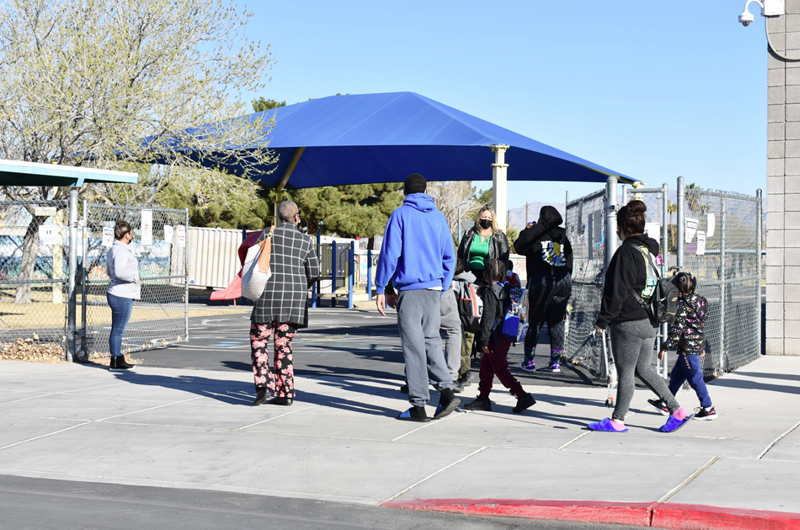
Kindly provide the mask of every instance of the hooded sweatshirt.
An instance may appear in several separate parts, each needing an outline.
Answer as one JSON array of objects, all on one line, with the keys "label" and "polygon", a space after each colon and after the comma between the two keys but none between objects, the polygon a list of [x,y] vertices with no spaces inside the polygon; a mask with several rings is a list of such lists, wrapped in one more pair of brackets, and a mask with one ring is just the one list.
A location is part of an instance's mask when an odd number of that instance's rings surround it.
[{"label": "hooded sweatshirt", "polygon": [[647,270],[643,255],[637,247],[644,246],[654,255],[659,255],[659,244],[653,239],[645,235],[629,236],[617,250],[613,256],[606,274],[600,313],[596,323],[598,327],[605,329],[610,324],[622,322],[644,320],[649,318],[648,313],[639,305],[634,296],[634,292],[640,293],[645,289],[647,278]]},{"label": "hooded sweatshirt", "polygon": [[455,255],[453,242],[447,222],[443,214],[437,210],[433,200],[429,195],[422,193],[406,195],[404,203],[391,214],[387,224],[378,262],[375,282],[378,294],[384,294],[386,286],[391,280],[395,289],[399,291],[408,290],[433,289],[449,290],[455,267]]},{"label": "hooded sweatshirt", "polygon": [[561,214],[553,206],[542,206],[539,221],[521,232],[514,245],[515,251],[519,254],[526,256],[526,268],[528,278],[556,270],[565,270],[571,274],[573,267],[573,257],[572,248],[565,229],[559,226],[563,221]]}]

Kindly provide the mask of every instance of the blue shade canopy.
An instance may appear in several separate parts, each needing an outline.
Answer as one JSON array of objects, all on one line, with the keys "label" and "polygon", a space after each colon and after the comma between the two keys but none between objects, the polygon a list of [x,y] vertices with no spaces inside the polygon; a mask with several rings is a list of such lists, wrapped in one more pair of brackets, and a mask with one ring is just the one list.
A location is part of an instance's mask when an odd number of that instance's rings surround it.
[{"label": "blue shade canopy", "polygon": [[81,186],[87,182],[137,183],[139,176],[135,173],[71,166],[28,162],[15,160],[0,160],[0,185],[17,186]]},{"label": "blue shade canopy", "polygon": [[[505,159],[508,166],[508,181],[531,181],[605,182],[609,176],[615,176],[622,182],[634,182],[631,178],[412,92],[332,96],[248,115],[240,119],[262,121],[275,116],[275,128],[269,135],[269,148],[280,156],[277,165],[262,168],[264,173],[253,177],[269,187],[275,187],[287,173],[294,158],[296,162],[286,183],[286,189],[352,184],[402,182],[410,173],[420,173],[429,181],[492,180],[492,165],[496,157],[489,145],[503,144],[509,146]],[[212,165],[219,166],[234,174],[241,173],[240,168],[219,163],[224,153],[218,153]],[[202,127],[188,133],[202,135]],[[255,146],[240,146],[236,150],[246,150]]]}]

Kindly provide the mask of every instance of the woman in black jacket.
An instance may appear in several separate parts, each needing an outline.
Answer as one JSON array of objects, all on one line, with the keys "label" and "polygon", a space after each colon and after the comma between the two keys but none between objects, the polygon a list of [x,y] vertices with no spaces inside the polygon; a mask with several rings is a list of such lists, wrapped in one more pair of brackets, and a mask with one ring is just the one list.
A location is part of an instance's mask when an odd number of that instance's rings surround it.
[{"label": "woman in black jacket", "polygon": [[560,372],[560,358],[564,348],[565,332],[565,317],[572,286],[571,275],[573,268],[573,259],[572,248],[565,229],[559,225],[563,222],[561,214],[552,206],[542,206],[538,222],[533,223],[521,232],[514,246],[517,253],[526,256],[526,263],[529,295],[529,326],[524,345],[524,357],[521,367],[526,373],[535,371],[534,356],[542,326],[547,323],[550,337],[551,355],[550,363],[544,370],[551,372]]},{"label": "woman in black jacket", "polygon": [[507,237],[498,227],[495,214],[491,207],[485,205],[479,212],[474,227],[467,231],[462,238],[458,247],[457,258],[465,260],[466,270],[472,272],[477,278],[479,283],[484,283],[483,276],[487,261],[491,259],[498,259],[505,265],[509,259],[510,247]]},{"label": "woman in black jacket", "polygon": [[666,403],[670,413],[667,422],[659,429],[663,432],[671,432],[683,426],[691,417],[679,404],[664,381],[652,367],[657,323],[637,301],[636,294],[648,301],[655,290],[655,278],[648,277],[647,254],[659,255],[659,243],[644,234],[646,205],[642,201],[632,200],[617,213],[617,232],[622,243],[613,256],[606,273],[600,314],[596,322],[596,332],[603,334],[610,327],[612,349],[618,376],[618,384],[615,408],[611,418],[589,424],[588,428],[595,431],[618,432],[627,431],[624,420],[635,390],[635,375],[639,378]]}]

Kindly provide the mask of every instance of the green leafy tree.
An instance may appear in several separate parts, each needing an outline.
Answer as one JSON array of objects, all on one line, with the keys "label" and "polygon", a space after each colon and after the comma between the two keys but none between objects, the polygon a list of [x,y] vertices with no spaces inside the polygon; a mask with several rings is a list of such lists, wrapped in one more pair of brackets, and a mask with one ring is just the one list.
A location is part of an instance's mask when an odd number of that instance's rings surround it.
[{"label": "green leafy tree", "polygon": [[[222,199],[221,208],[232,194],[228,181],[219,180],[217,172],[202,169],[222,162],[241,165],[244,176],[276,161],[267,149],[249,151],[245,157],[218,149],[224,145],[263,145],[273,124],[230,118],[244,114],[246,104],[230,100],[229,94],[263,89],[272,61],[268,47],[249,40],[245,32],[250,14],[223,0],[6,0],[0,10],[0,158],[137,171],[141,177],[137,185],[102,184],[84,188],[84,197],[113,204],[149,205],[169,185]],[[13,200],[65,199],[66,188],[8,187],[0,191]],[[38,247],[35,217],[25,238],[21,279],[31,277]],[[233,187],[236,192],[253,193],[256,185],[244,177]],[[15,301],[30,302],[30,287],[19,287]],[[202,124],[209,124],[193,133],[185,132]],[[141,162],[159,162],[157,168]],[[175,143],[184,149],[175,152]]]},{"label": "green leafy tree", "polygon": [[402,183],[388,183],[386,184],[369,184],[301,189],[292,192],[293,199],[301,209],[302,217],[307,221],[310,234],[319,231],[326,234],[337,234],[343,237],[367,237],[372,245],[374,236],[383,233],[390,214],[403,203]]},{"label": "green leafy tree", "polygon": [[286,101],[279,102],[273,99],[266,99],[262,96],[252,101],[252,105],[254,112],[261,112],[266,110],[270,110],[281,107],[286,106]]}]

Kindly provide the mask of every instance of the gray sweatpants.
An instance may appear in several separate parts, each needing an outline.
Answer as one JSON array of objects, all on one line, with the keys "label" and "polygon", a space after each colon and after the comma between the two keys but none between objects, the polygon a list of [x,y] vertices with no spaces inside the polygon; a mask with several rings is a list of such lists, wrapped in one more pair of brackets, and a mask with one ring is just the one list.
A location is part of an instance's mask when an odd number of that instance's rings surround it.
[{"label": "gray sweatpants", "polygon": [[461,323],[456,298],[452,290],[448,290],[442,295],[440,315],[441,316],[440,331],[444,334],[443,341],[443,350],[448,371],[453,381],[458,380],[458,373],[461,363],[461,350],[462,334]]},{"label": "gray sweatpants", "polygon": [[408,290],[399,291],[396,304],[398,328],[405,361],[406,376],[409,392],[409,402],[415,406],[425,406],[430,399],[429,388],[429,381],[435,381],[439,389],[452,388],[453,384],[445,360],[442,348],[442,341],[439,333],[441,317],[440,318],[442,292],[430,290]]},{"label": "gray sweatpants", "polygon": [[635,376],[639,377],[658,397],[666,403],[671,413],[681,407],[669,389],[667,383],[660,377],[652,366],[656,330],[646,318],[642,320],[617,323],[610,325],[612,350],[618,377],[618,383],[616,405],[611,419],[623,421],[628,411],[635,389]]}]

